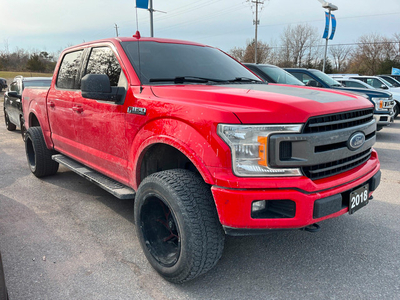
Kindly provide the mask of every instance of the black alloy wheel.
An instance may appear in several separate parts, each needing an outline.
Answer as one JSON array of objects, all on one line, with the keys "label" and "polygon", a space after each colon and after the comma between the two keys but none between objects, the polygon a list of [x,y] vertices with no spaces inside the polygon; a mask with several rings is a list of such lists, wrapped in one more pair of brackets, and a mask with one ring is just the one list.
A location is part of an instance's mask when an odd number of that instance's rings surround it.
[{"label": "black alloy wheel", "polygon": [[52,159],[52,155],[56,154],[56,152],[47,148],[42,132],[41,127],[31,127],[26,131],[25,142],[25,149],[29,167],[32,173],[38,178],[50,175],[54,175],[58,171],[59,163],[53,160]]},{"label": "black alloy wheel", "polygon": [[182,283],[193,279],[210,270],[218,261],[222,255],[224,243],[224,233],[218,217],[215,205],[210,188],[199,175],[184,169],[175,169],[160,172],[149,175],[140,185],[135,198],[135,220],[136,230],[141,246],[146,257],[154,269],[167,280],[174,283]]}]

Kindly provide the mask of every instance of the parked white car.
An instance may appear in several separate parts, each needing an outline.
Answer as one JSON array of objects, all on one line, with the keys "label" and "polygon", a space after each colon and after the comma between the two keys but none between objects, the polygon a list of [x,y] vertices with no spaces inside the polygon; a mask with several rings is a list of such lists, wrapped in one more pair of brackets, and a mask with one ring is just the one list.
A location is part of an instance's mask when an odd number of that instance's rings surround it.
[{"label": "parked white car", "polygon": [[384,79],[380,77],[376,76],[351,76],[348,78],[355,79],[362,81],[375,88],[380,89],[388,90],[393,95],[393,99],[397,102],[394,108],[394,115],[395,119],[398,115],[400,110],[400,89],[399,87],[395,87],[390,83]]}]

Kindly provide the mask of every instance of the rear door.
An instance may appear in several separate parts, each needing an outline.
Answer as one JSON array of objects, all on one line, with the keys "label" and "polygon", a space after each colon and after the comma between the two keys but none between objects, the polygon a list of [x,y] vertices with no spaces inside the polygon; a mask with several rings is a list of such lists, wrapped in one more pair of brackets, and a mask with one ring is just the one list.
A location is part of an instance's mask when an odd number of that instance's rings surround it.
[{"label": "rear door", "polygon": [[47,107],[49,122],[52,134],[52,139],[56,150],[73,157],[79,155],[80,148],[76,135],[74,121],[74,103],[76,98],[80,96],[80,71],[84,54],[84,50],[82,49],[72,52],[66,53],[62,59],[57,76],[55,86],[49,90],[47,101]]}]

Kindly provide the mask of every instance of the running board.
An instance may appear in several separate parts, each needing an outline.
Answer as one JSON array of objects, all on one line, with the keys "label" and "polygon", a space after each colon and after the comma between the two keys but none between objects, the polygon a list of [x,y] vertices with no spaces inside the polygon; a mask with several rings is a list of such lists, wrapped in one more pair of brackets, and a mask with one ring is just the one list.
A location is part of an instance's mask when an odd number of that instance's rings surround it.
[{"label": "running board", "polygon": [[116,197],[120,199],[135,199],[135,191],[131,188],[120,183],[94,170],[87,167],[76,161],[61,154],[51,156],[53,160],[65,166],[86,179],[96,184]]}]

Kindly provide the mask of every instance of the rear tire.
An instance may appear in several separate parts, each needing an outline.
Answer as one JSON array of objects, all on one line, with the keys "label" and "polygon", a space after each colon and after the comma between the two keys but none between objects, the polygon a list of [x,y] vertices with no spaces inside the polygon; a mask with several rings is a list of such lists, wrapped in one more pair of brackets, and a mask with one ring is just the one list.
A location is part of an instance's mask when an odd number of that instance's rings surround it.
[{"label": "rear tire", "polygon": [[4,109],[4,114],[6,127],[8,131],[12,131],[16,130],[16,125],[10,122],[9,117],[6,111]]},{"label": "rear tire", "polygon": [[135,200],[135,222],[137,234],[142,248],[148,260],[154,269],[167,280],[174,283],[182,283],[192,279],[210,270],[218,261],[222,255],[224,244],[224,233],[219,220],[210,188],[201,177],[192,172],[181,169],[174,169],[151,174],[140,185]]},{"label": "rear tire", "polygon": [[41,128],[39,127],[32,127],[27,130],[25,140],[25,149],[29,167],[32,173],[37,177],[42,177],[50,175],[54,175],[58,171],[59,163],[53,160],[52,159],[52,155],[56,154],[56,152],[48,149],[44,140]]}]

